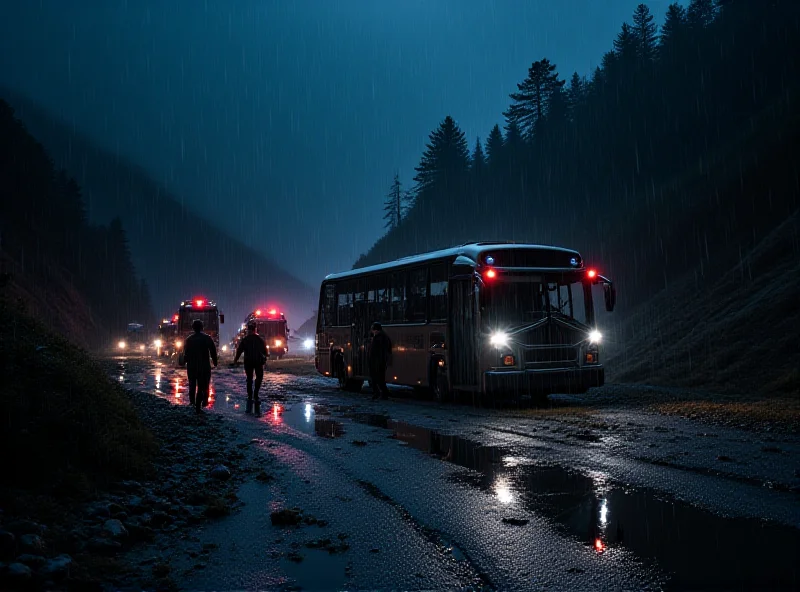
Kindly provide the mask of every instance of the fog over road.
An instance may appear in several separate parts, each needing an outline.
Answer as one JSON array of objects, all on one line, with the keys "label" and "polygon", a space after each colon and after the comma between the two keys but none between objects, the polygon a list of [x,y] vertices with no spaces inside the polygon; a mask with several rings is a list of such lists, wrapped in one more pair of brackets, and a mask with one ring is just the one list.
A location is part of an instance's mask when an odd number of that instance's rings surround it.
[{"label": "fog over road", "polygon": [[[238,494],[245,505],[237,512],[196,532],[199,542],[219,544],[205,569],[193,569],[194,559],[177,551],[172,560],[184,589],[290,588],[315,589],[452,589],[472,586],[506,590],[717,589],[796,589],[800,582],[795,561],[800,540],[800,437],[760,434],[647,412],[640,400],[666,393],[615,384],[578,397],[553,396],[549,408],[490,409],[459,405],[441,405],[418,399],[410,389],[393,389],[393,400],[372,402],[369,389],[358,395],[338,392],[335,382],[313,374],[307,364],[293,364],[297,374],[266,372],[262,418],[245,415],[244,370],[221,365],[213,373],[209,413],[222,416],[272,479],[247,481]],[[185,372],[158,360],[118,358],[114,376],[130,388],[152,392],[178,405],[187,404]],[[272,526],[269,512],[294,506],[324,523],[290,527]]]}]

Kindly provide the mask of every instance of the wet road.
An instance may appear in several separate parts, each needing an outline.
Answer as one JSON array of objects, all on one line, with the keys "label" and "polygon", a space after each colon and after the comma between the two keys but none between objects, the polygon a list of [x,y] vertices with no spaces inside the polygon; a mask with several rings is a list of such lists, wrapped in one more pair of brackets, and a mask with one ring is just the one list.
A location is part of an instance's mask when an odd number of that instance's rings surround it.
[{"label": "wet road", "polygon": [[[198,572],[187,571],[182,586],[191,589],[267,588],[297,586],[303,589],[447,589],[482,586],[499,590],[800,589],[797,561],[800,536],[800,438],[752,433],[649,413],[617,403],[587,410],[574,398],[557,398],[563,405],[552,410],[486,410],[414,400],[411,390],[397,389],[398,399],[373,403],[367,395],[340,394],[332,381],[321,377],[270,373],[265,374],[263,418],[246,416],[243,371],[222,366],[214,371],[208,411],[228,418],[243,442],[253,442],[267,472],[276,476],[270,483],[247,483],[239,495],[247,503],[241,512],[204,529],[201,540],[221,544],[212,565]],[[158,361],[117,361],[116,378],[130,387],[150,391],[177,404],[187,404],[185,374]],[[270,510],[296,506],[329,524],[324,528],[283,529],[270,525]],[[615,395],[612,386],[599,396]]]}]

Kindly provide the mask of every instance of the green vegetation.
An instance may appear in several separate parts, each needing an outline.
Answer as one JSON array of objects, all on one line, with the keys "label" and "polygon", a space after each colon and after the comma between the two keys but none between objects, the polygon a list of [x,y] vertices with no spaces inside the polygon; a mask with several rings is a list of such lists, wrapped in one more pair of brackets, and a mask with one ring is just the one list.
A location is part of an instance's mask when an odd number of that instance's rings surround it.
[{"label": "green vegetation", "polygon": [[151,460],[157,449],[153,437],[140,421],[121,386],[115,384],[88,354],[20,311],[4,294],[0,294],[0,369],[4,382],[0,395],[0,445],[5,452],[3,468],[0,472],[0,486],[17,490],[33,490],[61,494],[82,493],[113,479],[148,476]]}]

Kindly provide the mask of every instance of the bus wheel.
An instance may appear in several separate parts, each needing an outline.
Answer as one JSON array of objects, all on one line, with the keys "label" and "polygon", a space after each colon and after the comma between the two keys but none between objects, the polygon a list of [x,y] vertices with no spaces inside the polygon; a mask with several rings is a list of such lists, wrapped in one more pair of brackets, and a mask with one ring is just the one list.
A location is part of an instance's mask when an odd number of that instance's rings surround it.
[{"label": "bus wheel", "polygon": [[435,400],[440,403],[446,403],[450,402],[452,398],[452,394],[450,389],[449,382],[445,369],[440,366],[437,359],[434,359],[431,364],[430,377],[431,388],[433,392]]}]

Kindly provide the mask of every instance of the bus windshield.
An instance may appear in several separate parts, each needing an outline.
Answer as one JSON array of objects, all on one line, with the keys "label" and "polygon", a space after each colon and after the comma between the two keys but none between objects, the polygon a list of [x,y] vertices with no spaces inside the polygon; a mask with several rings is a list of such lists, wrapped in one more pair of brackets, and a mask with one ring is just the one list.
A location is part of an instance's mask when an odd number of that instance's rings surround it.
[{"label": "bus windshield", "polygon": [[203,323],[205,332],[218,332],[219,328],[219,320],[218,311],[214,309],[198,310],[186,310],[182,312],[180,322],[180,332],[183,333],[192,331],[192,323],[199,318]]},{"label": "bus windshield", "polygon": [[588,301],[585,297],[584,287],[581,282],[564,283],[544,280],[539,276],[534,279],[518,278],[496,281],[483,286],[481,293],[481,313],[484,330],[494,330],[499,327],[511,327],[539,320],[549,315],[557,316],[565,320],[573,320],[586,325],[591,303],[591,291]]}]

